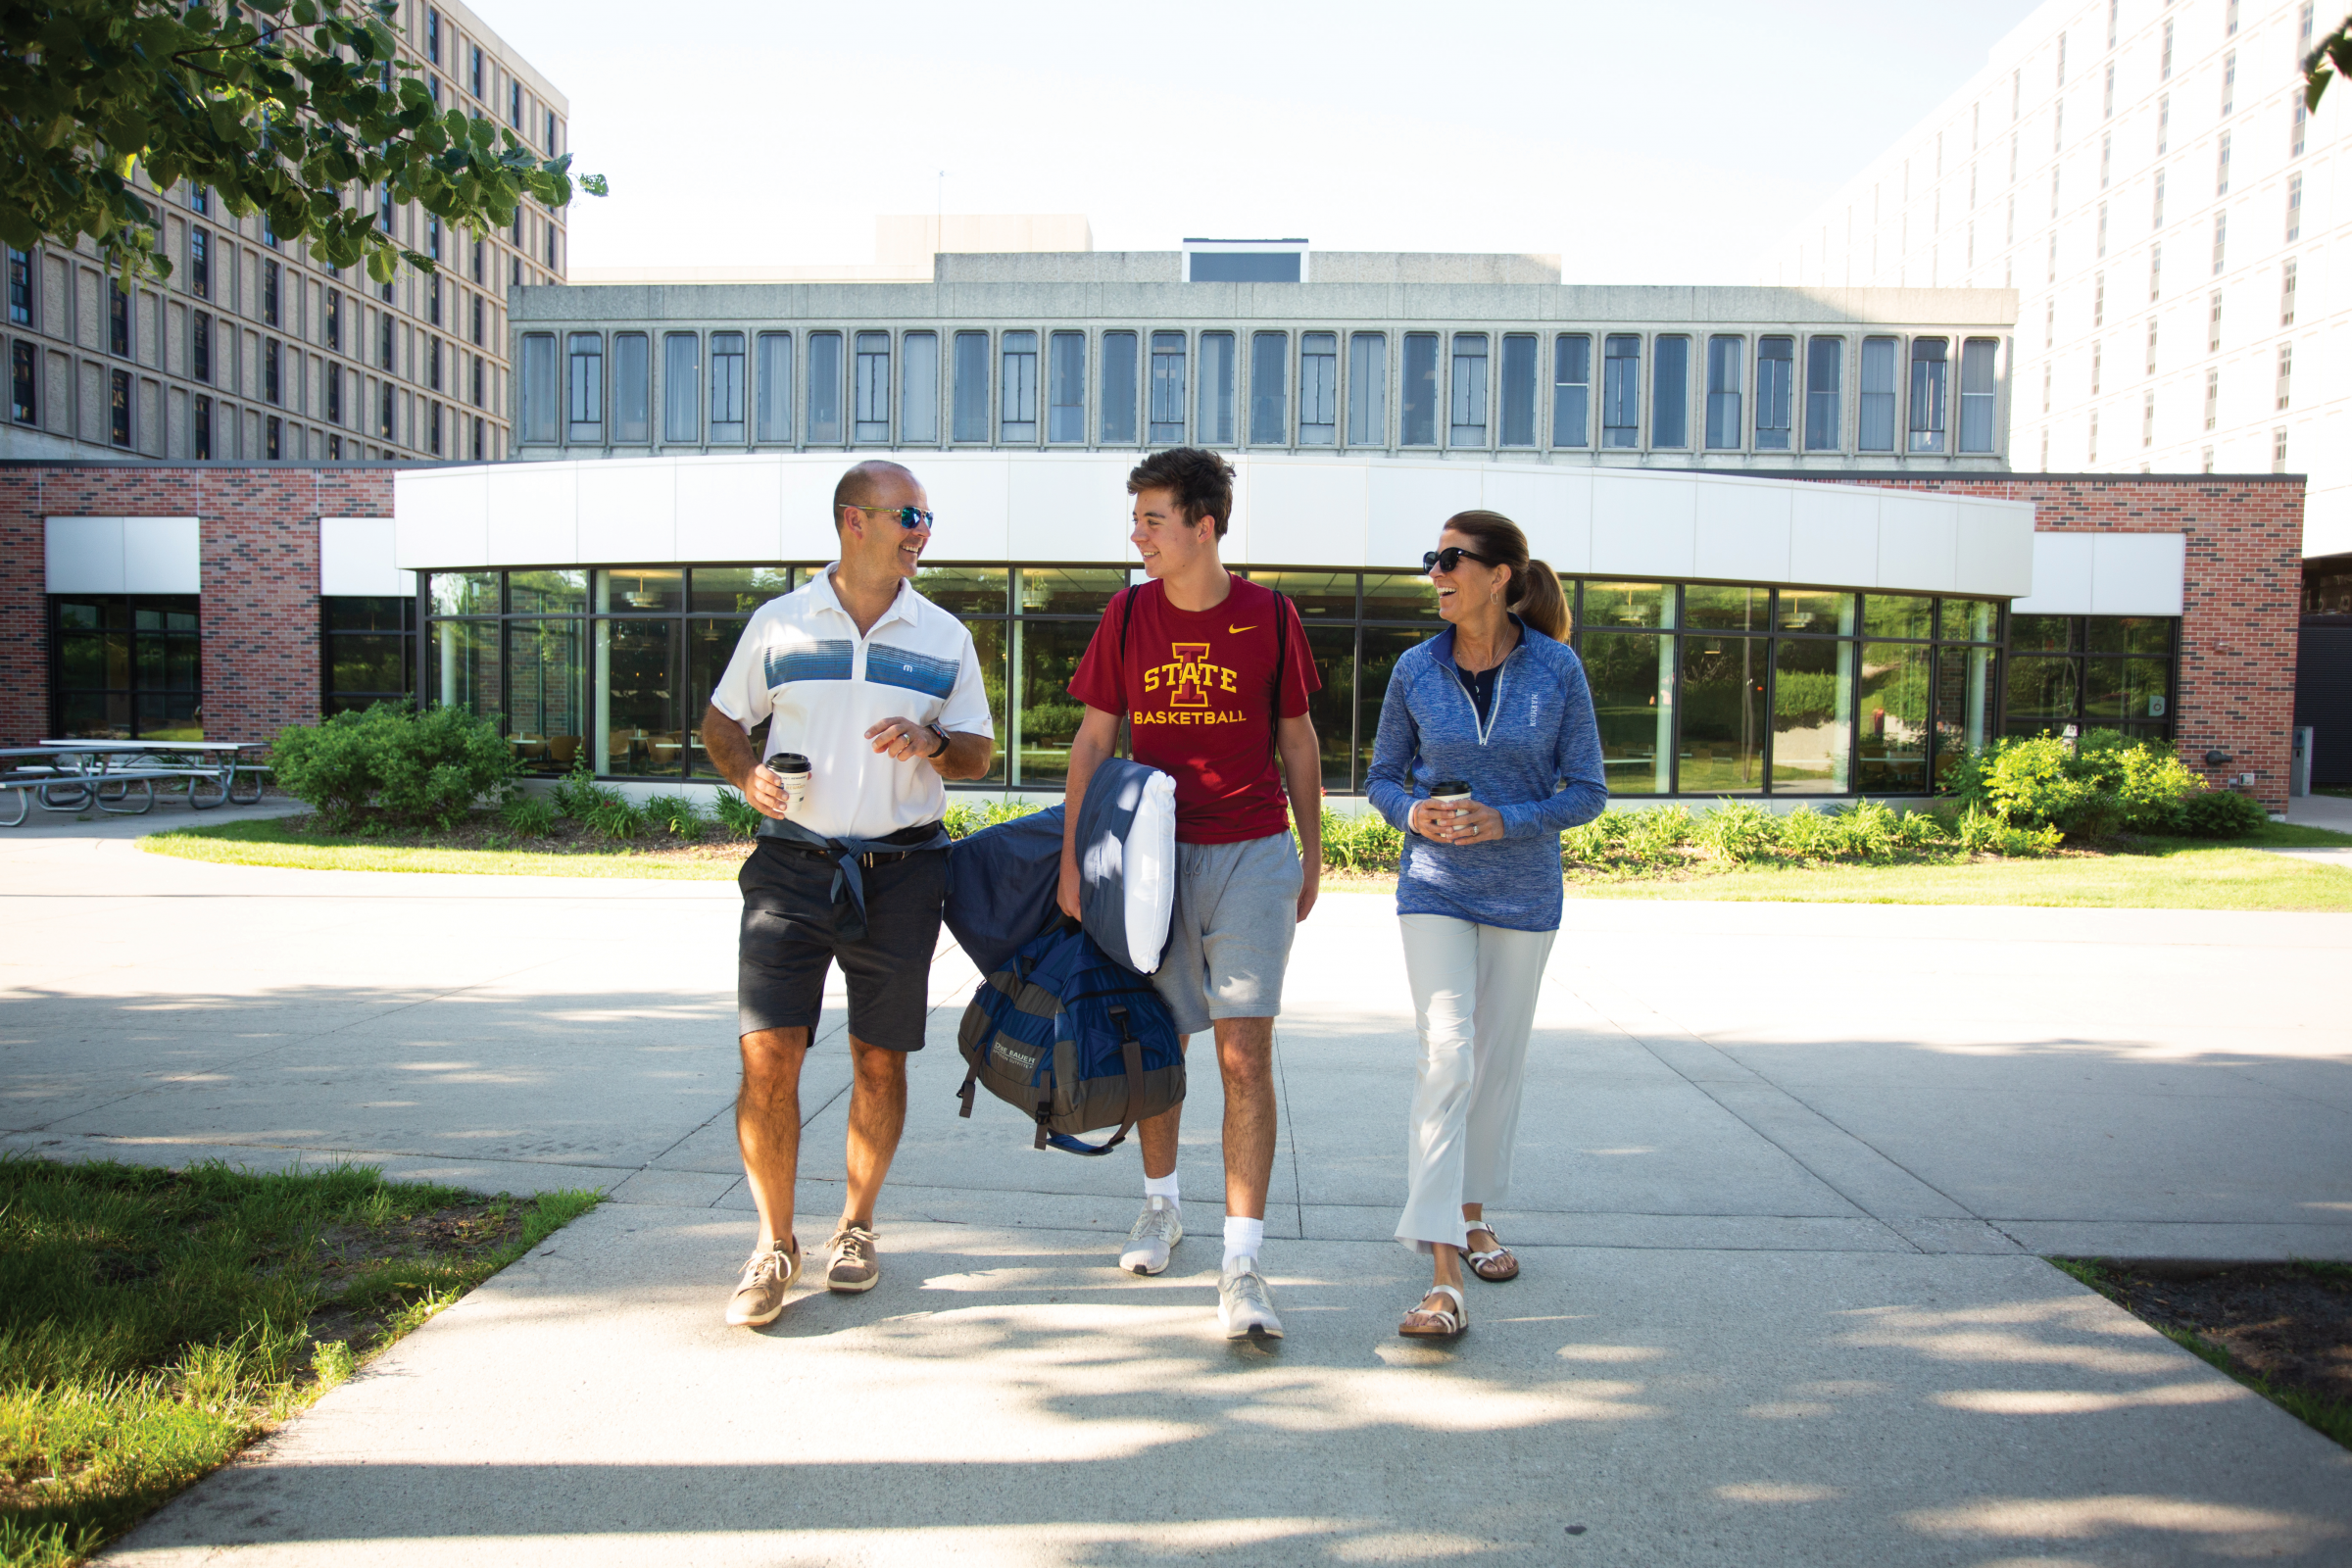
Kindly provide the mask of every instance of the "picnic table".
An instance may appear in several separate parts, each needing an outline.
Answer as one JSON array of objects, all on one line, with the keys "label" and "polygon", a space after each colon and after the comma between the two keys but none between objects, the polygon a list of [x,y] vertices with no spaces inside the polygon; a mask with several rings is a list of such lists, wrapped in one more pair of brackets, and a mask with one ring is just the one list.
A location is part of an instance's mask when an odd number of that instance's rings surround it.
[{"label": "picnic table", "polygon": [[52,811],[77,811],[92,806],[115,814],[141,814],[153,808],[156,782],[185,779],[190,808],[207,809],[225,804],[251,804],[259,800],[267,765],[240,760],[245,752],[260,749],[259,742],[69,739],[43,740],[31,747],[0,748],[0,762],[15,764],[0,776],[0,793],[15,796],[16,815],[0,820],[0,826],[16,826],[25,820],[33,804]]}]

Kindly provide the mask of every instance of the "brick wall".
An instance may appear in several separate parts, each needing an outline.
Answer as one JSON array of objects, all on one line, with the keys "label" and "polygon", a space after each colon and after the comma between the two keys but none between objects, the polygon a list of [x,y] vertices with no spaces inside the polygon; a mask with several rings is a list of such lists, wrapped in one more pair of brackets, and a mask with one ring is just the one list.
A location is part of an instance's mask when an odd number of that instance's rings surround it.
[{"label": "brick wall", "polygon": [[316,722],[319,710],[318,517],[392,515],[392,484],[389,467],[334,467],[30,464],[0,466],[0,744],[26,744],[40,737],[50,724],[43,523],[46,516],[198,516],[201,520],[202,677],[205,728],[210,737],[266,742],[287,724]]},{"label": "brick wall", "polygon": [[[2184,533],[2186,564],[2175,732],[2181,760],[2217,785],[2249,771],[2256,776],[2249,792],[2274,810],[2285,810],[2298,641],[2305,483],[2301,476],[2010,475],[1951,479],[1820,476],[1825,480],[2033,502],[2039,532]],[[2224,767],[2205,767],[2205,752],[2219,749],[2234,760]]]}]

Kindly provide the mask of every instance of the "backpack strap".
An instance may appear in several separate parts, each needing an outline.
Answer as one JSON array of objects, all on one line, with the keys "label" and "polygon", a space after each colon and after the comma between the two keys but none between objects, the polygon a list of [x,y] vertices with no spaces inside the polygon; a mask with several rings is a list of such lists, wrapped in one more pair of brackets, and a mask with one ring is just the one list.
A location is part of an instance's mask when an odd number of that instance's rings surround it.
[{"label": "backpack strap", "polygon": [[1284,689],[1289,628],[1285,621],[1285,612],[1295,616],[1297,612],[1289,598],[1279,590],[1271,590],[1276,601],[1275,631],[1277,644],[1273,690],[1270,702],[1269,752],[1279,767],[1279,727],[1283,716],[1280,711]]},{"label": "backpack strap", "polygon": [[1100,1145],[1089,1145],[1067,1134],[1048,1133],[1046,1127],[1051,1106],[1042,1107],[1038,1115],[1038,1137],[1033,1147],[1043,1149],[1049,1146],[1084,1155],[1097,1156],[1108,1153],[1120,1144],[1136,1124],[1135,1103],[1144,1075],[1141,1046],[1130,1024],[1129,1010],[1123,1005],[1113,1004],[1106,1012],[1119,1030],[1128,1102],[1126,1117],[1112,1137]]}]

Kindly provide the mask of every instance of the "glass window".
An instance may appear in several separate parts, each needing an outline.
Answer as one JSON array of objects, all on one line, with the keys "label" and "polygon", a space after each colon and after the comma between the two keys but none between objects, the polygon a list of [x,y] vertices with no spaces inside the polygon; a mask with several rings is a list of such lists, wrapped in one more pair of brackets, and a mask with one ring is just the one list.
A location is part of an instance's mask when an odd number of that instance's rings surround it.
[{"label": "glass window", "polygon": [[1489,340],[1485,333],[1458,333],[1454,335],[1450,386],[1451,396],[1448,444],[1454,447],[1484,448],[1488,443],[1488,401]]},{"label": "glass window", "polygon": [[1138,340],[1136,332],[1122,330],[1103,333],[1100,414],[1100,440],[1106,445],[1136,444],[1138,429]]},{"label": "glass window", "polygon": [[2172,653],[2174,622],[2171,618],[2098,615],[2085,618],[2083,647],[2091,654],[2122,654],[2168,659]]},{"label": "glass window", "polygon": [[1631,449],[1639,446],[1639,414],[1641,338],[1635,334],[1610,334],[1605,340],[1602,415],[1604,447]]},{"label": "glass window", "polygon": [[587,698],[586,621],[574,618],[514,620],[506,622],[507,740],[527,774],[562,775],[573,766],[586,731]]},{"label": "glass window", "polygon": [[1882,638],[1926,639],[1932,637],[1934,600],[1926,597],[1874,594],[1865,598],[1863,629],[1868,636]]},{"label": "glass window", "polygon": [[1652,377],[1651,445],[1654,449],[1680,449],[1689,447],[1690,364],[1690,338],[1679,335],[1661,335],[1655,340]]},{"label": "glass window", "polygon": [[551,334],[532,333],[523,335],[521,389],[523,440],[536,443],[556,443],[560,438],[561,406],[558,391],[555,337]]},{"label": "glass window", "polygon": [[495,614],[501,612],[500,576],[497,572],[435,572],[429,578],[430,612],[436,616]]},{"label": "glass window", "polygon": [[814,332],[808,335],[808,419],[807,440],[812,444],[838,444],[844,441],[843,399],[844,368],[842,335],[838,332]]},{"label": "glass window", "polygon": [[1438,440],[1438,382],[1439,337],[1433,333],[1406,333],[1403,345],[1400,444],[1407,446],[1435,446]]},{"label": "glass window", "polygon": [[1081,443],[1085,440],[1085,382],[1086,339],[1083,332],[1058,330],[1051,335],[1048,440],[1054,442]]},{"label": "glass window", "polygon": [[1856,600],[1853,594],[1818,589],[1782,589],[1778,595],[1777,629],[1788,632],[1852,635],[1856,629]]},{"label": "glass window", "polygon": [[1232,446],[1235,442],[1236,420],[1236,336],[1230,332],[1202,332],[1200,338],[1199,404],[1195,439],[1206,446]]},{"label": "glass window", "polygon": [[1555,339],[1552,443],[1555,447],[1581,448],[1590,444],[1591,338],[1585,334],[1562,334]]},{"label": "glass window", "polygon": [[676,691],[679,622],[669,618],[597,619],[595,629],[598,687],[596,736],[592,759],[601,773],[625,776],[675,775],[682,771],[684,736]]},{"label": "glass window", "polygon": [[1012,728],[1012,782],[1017,786],[1060,785],[1066,780],[1069,752],[1085,709],[1067,688],[1100,618],[1081,619],[1023,619],[1013,622],[1019,702]]},{"label": "glass window", "polygon": [[1001,615],[1007,613],[1008,568],[1001,566],[966,565],[925,566],[919,570],[914,580],[917,591],[937,605],[960,616],[976,614]]},{"label": "glass window", "polygon": [[681,754],[688,776],[719,778],[718,769],[711,764],[700,726],[709,710],[712,693],[749,622],[748,615],[719,618],[696,618],[683,623],[688,681],[683,713],[687,727]]},{"label": "glass window", "polygon": [[1247,573],[1250,580],[1289,596],[1303,620],[1354,620],[1356,612],[1356,575],[1352,572],[1252,569]]},{"label": "glass window", "polygon": [[1852,694],[1855,643],[1847,640],[1788,638],[1776,641],[1773,697],[1774,730],[1771,776],[1776,793],[1843,794],[1849,789],[1849,749],[1852,725]]},{"label": "glass window", "polygon": [[1790,447],[1793,407],[1793,338],[1785,336],[1765,336],[1758,341],[1754,444],[1758,450],[1786,451]]},{"label": "glass window", "polygon": [[2018,736],[2066,732],[2074,727],[2077,698],[2077,684],[2081,662],[2071,658],[2029,655],[2012,657],[2008,665],[2005,703],[2007,731]]},{"label": "glass window", "polygon": [[741,443],[746,437],[746,363],[744,334],[728,330],[710,334],[710,440],[714,442]]},{"label": "glass window", "polygon": [[1675,624],[1675,589],[1656,583],[1593,581],[1584,585],[1582,624],[1598,628],[1670,627]]},{"label": "glass window", "polygon": [[1895,443],[1896,382],[1896,340],[1891,337],[1867,337],[1862,344],[1859,449],[1865,451],[1893,451]]},{"label": "glass window", "polygon": [[1336,444],[1339,376],[1338,371],[1337,334],[1328,332],[1301,333],[1299,380],[1298,444],[1331,446]]},{"label": "glass window", "polygon": [[433,623],[431,645],[434,677],[431,688],[440,704],[498,721],[504,734],[502,700],[503,645],[502,625],[496,621],[444,620]]},{"label": "glass window", "polygon": [[1281,332],[1260,332],[1253,335],[1250,368],[1250,442],[1260,445],[1287,445],[1288,436],[1288,336]]},{"label": "glass window", "polygon": [[1126,584],[1126,570],[1120,567],[1022,567],[1018,575],[1019,612],[1025,615],[1101,615],[1110,601]]},{"label": "glass window", "polygon": [[888,332],[858,332],[855,340],[854,392],[854,436],[858,442],[888,443],[891,432],[891,344]]},{"label": "glass window", "polygon": [[1504,335],[1501,346],[1499,444],[1506,447],[1533,447],[1536,443],[1538,391],[1538,339],[1530,334]]},{"label": "glass window", "polygon": [[1152,336],[1149,443],[1153,445],[1180,444],[1184,441],[1186,346],[1184,333],[1173,331],[1156,331]]},{"label": "glass window", "polygon": [[676,566],[614,567],[596,572],[595,610],[599,612],[654,612],[674,613],[684,608],[684,571]]},{"label": "glass window", "polygon": [[1682,673],[1679,788],[1685,794],[1754,792],[1762,788],[1765,724],[1764,702],[1770,644],[1765,638],[1712,633],[1690,633],[1680,637]]},{"label": "glass window", "polygon": [[1673,747],[1673,638],[1664,635],[1586,630],[1581,640],[1581,652],[1599,733],[1605,781],[1611,794],[1649,795],[1670,793]]},{"label": "glass window", "polygon": [[697,567],[692,570],[688,608],[697,612],[712,612],[746,617],[768,601],[792,590],[792,568],[780,566],[742,566]]},{"label": "glass window", "polygon": [[326,713],[363,710],[378,701],[396,700],[414,691],[414,598],[326,596],[321,598],[321,710]]},{"label": "glass window", "polygon": [[2082,684],[2082,715],[2089,726],[2131,729],[2167,718],[2169,708],[2169,659],[2134,657],[2131,658],[2094,658],[2084,661]]},{"label": "glass window", "polygon": [[1750,631],[1764,631],[1769,625],[1770,589],[1742,585],[1691,584],[1683,589],[1683,623],[1684,627]]},{"label": "glass window", "polygon": [[2080,645],[2074,636],[2075,617],[2061,615],[2020,614],[2011,618],[2010,647],[2014,652],[2060,653],[2078,650]]},{"label": "glass window", "polygon": [[1946,450],[1947,339],[1922,337],[1913,341],[1911,365],[1909,451],[1922,453],[1939,453]]},{"label": "glass window", "polygon": [[510,574],[508,588],[510,612],[516,614],[576,614],[586,611],[588,595],[588,576],[584,569],[552,568],[515,571]]},{"label": "glass window", "polygon": [[1935,719],[1936,753],[1934,763],[1936,780],[1940,786],[1950,766],[1986,744],[1992,733],[1992,701],[1997,687],[1993,675],[1994,651],[1988,648],[1938,647],[1937,651]]},{"label": "glass window", "polygon": [[1742,398],[1744,339],[1737,336],[1713,335],[1706,344],[1706,403],[1704,440],[1708,450],[1738,450],[1743,441]]},{"label": "glass window", "polygon": [[986,331],[960,331],[956,334],[952,416],[952,439],[960,442],[986,442],[989,437],[989,340]]},{"label": "glass window", "polygon": [[1362,586],[1362,616],[1367,620],[1438,621],[1435,589],[1424,572],[1365,573]]},{"label": "glass window", "polygon": [[999,390],[1002,443],[1036,444],[1039,434],[1038,404],[1038,342],[1035,330],[1007,331],[1001,336],[1001,382]]},{"label": "glass window", "polygon": [[1838,337],[1815,337],[1808,339],[1807,362],[1805,451],[1835,451],[1840,446],[1841,415],[1840,403],[1843,339]]},{"label": "glass window", "polygon": [[[1413,647],[1426,640],[1438,627],[1434,624],[1428,627],[1363,627],[1360,633],[1360,651],[1356,686],[1356,745],[1355,777],[1362,778],[1368,768],[1375,744],[1382,706],[1391,676],[1398,660]],[[1428,586],[1424,578],[1422,588],[1426,595]],[[1436,621],[1433,608],[1430,619]]]},{"label": "glass window", "polygon": [[1309,695],[1307,714],[1316,734],[1321,767],[1321,783],[1327,791],[1345,792],[1353,787],[1350,762],[1355,750],[1352,729],[1354,710],[1354,670],[1358,630],[1353,624],[1319,624],[1309,621],[1304,627],[1309,653],[1321,683],[1319,689]]},{"label": "glass window", "polygon": [[1989,642],[1996,641],[2000,605],[1993,601],[1948,598],[1941,600],[1939,636],[1945,640],[1957,641]]},{"label": "glass window", "polygon": [[1959,450],[1965,453],[1989,453],[1994,450],[1996,339],[1972,337],[1964,342],[1962,349]]},{"label": "glass window", "polygon": [[669,333],[664,338],[663,400],[664,411],[663,441],[675,443],[694,443],[700,441],[699,379],[699,338],[693,333]]},{"label": "glass window", "polygon": [[757,437],[761,443],[790,444],[793,440],[794,372],[794,340],[788,332],[763,332],[757,336],[758,411]]},{"label": "glass window", "polygon": [[1931,649],[1918,643],[1869,643],[1861,645],[1857,789],[1871,793],[1924,793],[1928,788],[1928,750]]},{"label": "glass window", "polygon": [[1386,399],[1386,334],[1358,332],[1350,335],[1348,394],[1348,444],[1360,447],[1383,447],[1387,445]]},{"label": "glass window", "polygon": [[907,332],[903,339],[904,371],[901,378],[900,438],[902,444],[933,443],[939,439],[939,339],[935,332]]}]

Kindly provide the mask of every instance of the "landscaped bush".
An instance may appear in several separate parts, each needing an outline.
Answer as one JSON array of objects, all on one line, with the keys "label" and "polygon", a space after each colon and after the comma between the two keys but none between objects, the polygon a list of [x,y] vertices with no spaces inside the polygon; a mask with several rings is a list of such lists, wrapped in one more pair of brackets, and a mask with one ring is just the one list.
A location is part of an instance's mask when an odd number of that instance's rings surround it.
[{"label": "landscaped bush", "polygon": [[1367,873],[1394,871],[1400,862],[1403,835],[1376,810],[1368,809],[1346,815],[1325,808],[1320,814],[1323,862],[1329,868]]},{"label": "landscaped bush", "polygon": [[577,760],[572,769],[555,784],[551,797],[556,810],[562,817],[583,821],[598,801],[612,794],[597,784],[586,755],[582,754]]},{"label": "landscaped bush", "polygon": [[271,762],[278,787],[312,807],[323,825],[334,830],[348,829],[372,808],[394,825],[445,828],[463,818],[479,798],[501,796],[518,770],[514,756],[492,722],[449,706],[416,710],[403,703],[386,702],[361,711],[334,714],[317,725],[282,730],[272,748]]},{"label": "landscaped bush", "polygon": [[2230,794],[2213,791],[2164,741],[2132,741],[2116,730],[2090,730],[2073,745],[2054,735],[2004,738],[1959,761],[1946,772],[1946,786],[1964,808],[1985,812],[2023,830],[2050,829],[2067,838],[2093,837],[2118,831],[2234,838],[2252,830],[2268,818],[2259,806],[2238,796],[2243,806],[2209,804]]},{"label": "landscaped bush", "polygon": [[2208,789],[2188,797],[2182,804],[2180,831],[2188,836],[2215,839],[2242,837],[2253,832],[2268,821],[2268,812],[2257,801],[2233,791]]},{"label": "landscaped bush", "polygon": [[685,839],[700,838],[708,822],[699,804],[692,798],[676,795],[656,795],[644,802],[644,814],[653,828]]},{"label": "landscaped bush", "polygon": [[553,832],[559,819],[556,804],[548,796],[517,793],[508,798],[500,813],[507,826],[518,835],[529,837],[544,837]]},{"label": "landscaped bush", "polygon": [[1779,830],[1776,816],[1752,801],[1720,801],[1697,822],[1696,842],[1722,859],[1737,865],[1766,856],[1778,842]]},{"label": "landscaped bush", "polygon": [[943,814],[943,825],[952,838],[960,839],[991,826],[1031,814],[1046,808],[1026,801],[998,799],[973,803],[959,800],[951,802]]},{"label": "landscaped bush", "polygon": [[721,829],[733,838],[746,839],[756,837],[764,818],[743,794],[731,788],[722,787],[717,792],[713,809],[713,814]]},{"label": "landscaped bush", "polygon": [[651,825],[646,812],[615,790],[600,787],[596,799],[581,818],[584,826],[594,835],[612,840],[635,839]]}]

